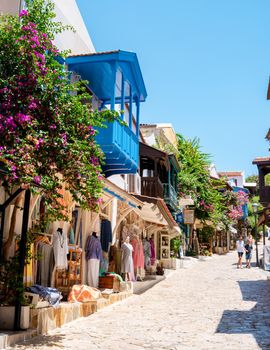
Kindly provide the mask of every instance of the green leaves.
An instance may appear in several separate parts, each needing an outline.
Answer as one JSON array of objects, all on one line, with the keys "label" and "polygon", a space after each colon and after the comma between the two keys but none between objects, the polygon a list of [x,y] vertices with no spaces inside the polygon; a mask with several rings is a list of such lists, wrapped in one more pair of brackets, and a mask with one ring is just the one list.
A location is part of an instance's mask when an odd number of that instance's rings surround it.
[{"label": "green leaves", "polygon": [[225,181],[221,179],[214,179],[210,177],[209,167],[211,163],[209,154],[202,152],[200,148],[199,139],[196,138],[192,140],[186,139],[181,135],[177,134],[178,144],[179,161],[181,170],[178,176],[179,186],[179,196],[190,195],[194,199],[196,217],[204,221],[208,220],[214,223],[223,222],[227,221],[228,205],[230,200]]},{"label": "green leaves", "polygon": [[103,185],[101,171],[101,165],[104,155],[95,141],[95,127],[103,127],[107,121],[121,120],[118,113],[107,110],[100,112],[91,108],[91,97],[85,87],[87,82],[82,81],[71,83],[70,72],[66,71],[64,66],[55,60],[55,56],[65,57],[66,52],[59,52],[53,43],[55,35],[65,30],[74,30],[55,21],[54,5],[52,1],[34,0],[26,0],[27,10],[22,11],[19,16],[2,16],[0,23],[0,67],[1,71],[0,84],[0,158],[7,164],[8,172],[2,179],[10,188],[14,186],[39,184],[42,188],[47,207],[47,220],[64,219],[61,189],[65,188],[70,191],[75,201],[84,208],[93,210],[97,209]]}]

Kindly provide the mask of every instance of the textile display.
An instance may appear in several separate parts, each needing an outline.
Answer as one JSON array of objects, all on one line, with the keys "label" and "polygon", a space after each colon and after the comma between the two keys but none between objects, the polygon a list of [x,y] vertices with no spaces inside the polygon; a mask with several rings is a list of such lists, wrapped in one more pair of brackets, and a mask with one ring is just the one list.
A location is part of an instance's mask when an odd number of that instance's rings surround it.
[{"label": "textile display", "polygon": [[123,243],[121,248],[122,252],[121,267],[121,272],[124,273],[134,273],[133,261],[132,256],[133,248],[131,244],[126,242],[124,243]]},{"label": "textile display", "polygon": [[[31,286],[34,282],[34,266],[32,261],[31,261],[25,265],[24,268],[24,285],[27,286]],[[32,257],[33,255],[34,257],[34,245],[32,242],[30,249]]]},{"label": "textile display", "polygon": [[100,274],[108,272],[109,265],[108,254],[103,251],[102,253],[102,257],[100,263]]},{"label": "textile display", "polygon": [[96,259],[101,260],[102,256],[102,250],[101,243],[98,237],[92,235],[87,238],[85,249],[86,254],[86,258],[87,260],[92,259]]},{"label": "textile display", "polygon": [[88,270],[87,275],[87,282],[89,286],[96,288],[98,288],[99,280],[99,274],[100,260],[98,259],[89,259],[87,263]]},{"label": "textile display", "polygon": [[68,245],[67,236],[64,232],[60,232],[58,229],[53,235],[53,247],[55,262],[55,268],[59,269],[62,268],[67,269],[68,265],[67,255],[68,253]]},{"label": "textile display", "polygon": [[35,284],[35,285],[26,288],[26,291],[32,293],[37,294],[51,305],[55,307],[57,307],[59,304],[62,297],[61,293],[56,289],[54,288],[46,287],[39,285]]},{"label": "textile display", "polygon": [[38,253],[41,257],[41,259],[37,261],[37,267],[36,284],[41,285],[45,287],[47,287],[51,286],[51,279],[55,263],[54,262],[54,253],[53,248],[51,245],[41,242],[38,245]]},{"label": "textile display", "polygon": [[143,244],[144,257],[145,263],[145,269],[146,269],[150,266],[151,260],[150,262],[151,254],[151,247],[150,242],[146,239],[144,239]]},{"label": "textile display", "polygon": [[133,239],[131,242],[132,247],[133,249],[132,253],[133,263],[134,271],[136,272],[137,269],[139,265],[139,243],[137,239]]},{"label": "textile display", "polygon": [[109,220],[105,219],[104,218],[101,222],[101,227],[100,238],[102,249],[104,252],[108,252],[109,251],[109,247],[112,242],[112,232],[111,223]]},{"label": "textile display", "polygon": [[150,244],[151,258],[150,256],[151,265],[154,265],[156,260],[155,244],[153,239],[150,239]]},{"label": "textile display", "polygon": [[122,273],[121,272],[121,257],[122,253],[120,248],[115,245],[112,245],[110,249],[110,255],[112,260],[114,264],[114,266],[113,270],[110,269],[110,271],[113,271],[118,274]]},{"label": "textile display", "polygon": [[104,273],[100,275],[103,276],[113,276],[117,278],[120,282],[124,282],[123,277],[122,279],[121,275],[118,274],[113,272],[107,272],[109,273]]},{"label": "textile display", "polygon": [[123,226],[121,234],[121,243],[126,241],[126,239],[130,234],[129,235],[129,231],[127,227],[128,226]]},{"label": "textile display", "polygon": [[68,296],[68,302],[82,302],[80,303],[86,302],[95,301],[102,297],[101,292],[97,289],[89,286],[83,285],[74,285],[72,288],[72,289]]},{"label": "textile display", "polygon": [[73,228],[70,228],[69,237],[69,244],[75,244],[75,234]]},{"label": "textile display", "polygon": [[144,252],[143,243],[140,239],[139,243],[139,247],[138,262],[138,267],[140,268],[144,268],[145,261],[143,260],[145,260],[144,257]]}]

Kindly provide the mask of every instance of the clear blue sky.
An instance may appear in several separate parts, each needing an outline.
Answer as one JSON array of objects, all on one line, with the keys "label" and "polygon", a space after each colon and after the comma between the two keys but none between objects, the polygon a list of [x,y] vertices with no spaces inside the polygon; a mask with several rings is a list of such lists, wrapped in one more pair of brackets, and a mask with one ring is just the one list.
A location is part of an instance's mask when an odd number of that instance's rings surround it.
[{"label": "clear blue sky", "polygon": [[96,50],[103,51],[118,49],[133,51],[137,53],[148,93],[147,101],[142,105],[141,123],[171,122],[176,131],[189,138],[199,137],[204,150],[212,155],[213,161],[219,170],[244,170],[247,175],[258,172],[251,160],[257,156],[269,155],[268,144],[264,138],[270,125],[270,101],[266,101],[266,96],[270,66],[270,0],[264,0],[130,0],[77,0]]}]

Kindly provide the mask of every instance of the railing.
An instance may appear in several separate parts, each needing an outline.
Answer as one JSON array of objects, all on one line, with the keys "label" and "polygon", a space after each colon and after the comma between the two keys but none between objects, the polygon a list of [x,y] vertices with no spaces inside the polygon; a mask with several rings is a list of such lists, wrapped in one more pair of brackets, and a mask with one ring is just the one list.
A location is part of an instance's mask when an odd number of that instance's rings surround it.
[{"label": "railing", "polygon": [[152,197],[156,197],[163,198],[163,185],[158,177],[142,177],[141,180],[141,194],[147,196]]},{"label": "railing", "polygon": [[168,183],[164,183],[163,185],[164,197],[165,202],[173,209],[177,209],[178,205],[177,193],[172,185]]},{"label": "railing", "polygon": [[265,206],[270,203],[270,186],[263,186],[265,187],[261,187],[259,191],[260,197],[260,202]]},{"label": "railing", "polygon": [[129,127],[120,124],[120,123],[116,121],[112,123],[107,123],[107,127],[98,129],[99,132],[96,137],[96,141],[101,147],[106,157],[105,164],[103,167],[103,169],[107,175],[128,173],[135,174],[137,170],[138,166],[139,156],[139,143],[138,138]]},{"label": "railing", "polygon": [[124,126],[122,125],[118,122],[114,122],[112,125],[113,129],[113,142],[118,145],[120,149],[126,153],[134,162],[138,163],[139,151],[138,137],[133,132],[128,126]]}]

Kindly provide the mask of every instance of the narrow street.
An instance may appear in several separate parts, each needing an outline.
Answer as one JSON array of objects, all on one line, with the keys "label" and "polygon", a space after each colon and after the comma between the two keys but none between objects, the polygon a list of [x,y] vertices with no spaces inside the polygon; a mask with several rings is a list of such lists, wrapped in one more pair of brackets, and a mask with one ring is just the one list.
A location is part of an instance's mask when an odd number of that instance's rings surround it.
[{"label": "narrow street", "polygon": [[221,256],[215,256],[204,261],[199,261],[188,268],[178,270],[165,280],[142,295],[136,295],[122,302],[106,308],[87,318],[80,319],[52,332],[48,336],[36,338],[22,345],[17,345],[14,349],[62,349],[93,350],[97,349],[112,350],[163,349],[188,350],[195,349],[200,350],[221,349],[236,350],[243,349],[247,350],[270,349],[270,339],[269,335],[270,325],[270,281],[266,281],[266,274],[257,268],[247,269],[236,269],[236,252]]}]

